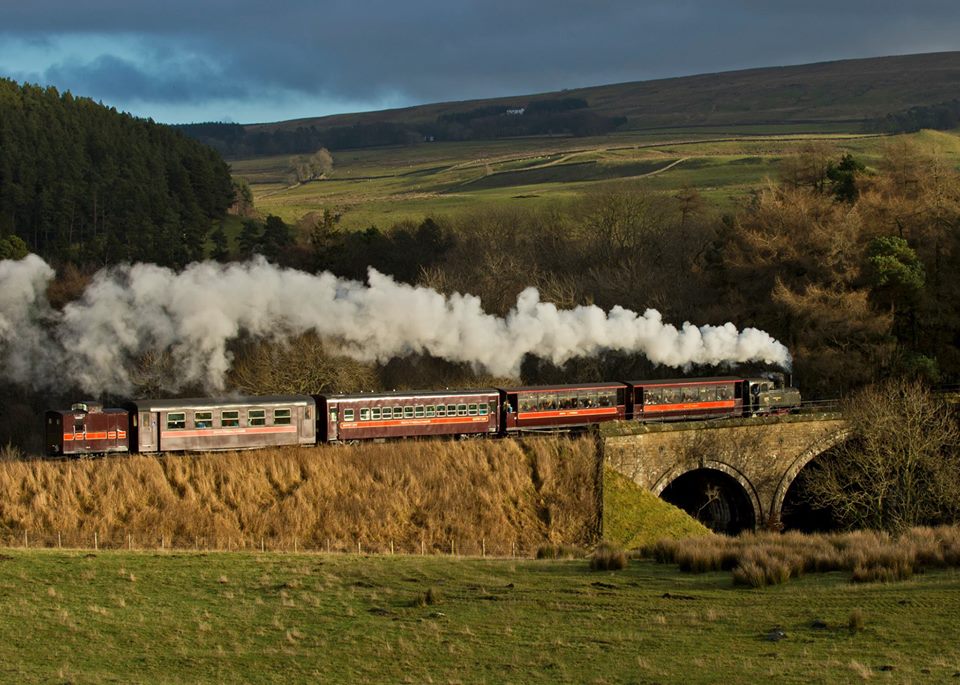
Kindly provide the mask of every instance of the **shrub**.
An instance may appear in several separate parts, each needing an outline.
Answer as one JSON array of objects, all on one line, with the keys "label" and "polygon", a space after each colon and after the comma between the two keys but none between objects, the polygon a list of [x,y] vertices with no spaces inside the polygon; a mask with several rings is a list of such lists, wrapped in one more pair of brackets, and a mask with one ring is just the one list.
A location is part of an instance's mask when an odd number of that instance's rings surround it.
[{"label": "shrub", "polygon": [[417,607],[424,607],[439,604],[442,598],[439,590],[431,586],[424,592],[418,595],[413,602],[413,605]]},{"label": "shrub", "polygon": [[766,574],[764,569],[758,564],[754,562],[745,562],[734,569],[732,573],[734,584],[739,585],[744,585],[756,588],[762,587],[766,585]]},{"label": "shrub", "polygon": [[590,561],[590,570],[621,570],[627,567],[628,562],[626,553],[621,549],[619,549],[608,543],[601,543],[594,552]]},{"label": "shrub", "polygon": [[851,633],[856,633],[862,631],[865,625],[864,616],[862,610],[856,607],[850,614],[848,621],[848,627]]}]

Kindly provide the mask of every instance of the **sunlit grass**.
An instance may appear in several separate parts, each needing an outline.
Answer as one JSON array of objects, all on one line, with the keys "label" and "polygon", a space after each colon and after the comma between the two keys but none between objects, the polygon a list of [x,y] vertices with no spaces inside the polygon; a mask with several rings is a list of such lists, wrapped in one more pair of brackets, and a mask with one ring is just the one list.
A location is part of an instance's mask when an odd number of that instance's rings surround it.
[{"label": "sunlit grass", "polygon": [[960,648],[953,639],[960,574],[938,570],[899,584],[854,586],[837,573],[807,577],[763,590],[735,588],[726,572],[690,576],[650,562],[635,560],[619,571],[590,571],[588,561],[447,559],[443,557],[233,553],[79,553],[6,550],[0,562],[0,666],[7,682],[430,682],[603,683],[847,682],[863,673],[890,674],[895,682],[948,681],[960,667]]}]

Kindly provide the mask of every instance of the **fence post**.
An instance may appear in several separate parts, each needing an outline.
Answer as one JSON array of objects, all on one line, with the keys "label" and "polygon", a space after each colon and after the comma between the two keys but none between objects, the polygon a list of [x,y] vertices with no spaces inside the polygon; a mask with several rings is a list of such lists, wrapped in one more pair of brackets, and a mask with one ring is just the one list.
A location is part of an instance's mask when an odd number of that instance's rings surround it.
[{"label": "fence post", "polygon": [[24,530],[24,547],[28,549],[28,534],[26,530]]},{"label": "fence post", "polygon": [[390,545],[391,555],[394,555],[394,543],[392,539]]},{"label": "fence post", "polygon": [[482,538],[481,543],[482,557],[486,558],[485,557],[486,555],[485,552],[485,538]]},{"label": "fence post", "polygon": [[264,552],[265,550],[265,546],[264,539],[265,538],[261,537],[261,552]]},{"label": "fence post", "polygon": [[62,539],[61,534],[62,533],[58,532],[58,548],[62,548]]},{"label": "fence post", "polygon": [[95,550],[98,550],[98,534],[95,530],[94,536]]}]

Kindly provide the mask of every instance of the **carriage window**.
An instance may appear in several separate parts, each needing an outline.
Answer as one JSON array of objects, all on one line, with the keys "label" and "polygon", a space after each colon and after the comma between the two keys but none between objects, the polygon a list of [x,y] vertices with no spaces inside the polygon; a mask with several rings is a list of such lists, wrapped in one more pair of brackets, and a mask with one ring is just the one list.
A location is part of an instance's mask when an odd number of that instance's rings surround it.
[{"label": "carriage window", "polygon": [[[274,410],[273,414],[274,416],[274,425],[290,425],[291,421],[291,410],[289,409],[279,408]],[[309,418],[308,414],[307,418]]]},{"label": "carriage window", "polygon": [[715,386],[701,386],[699,390],[699,400],[702,402],[709,401],[713,401],[716,397],[716,390]]},{"label": "carriage window", "polygon": [[610,407],[615,405],[615,390],[605,390],[598,393],[598,405],[601,407]]},{"label": "carriage window", "polygon": [[[381,407],[372,407],[371,410],[371,420],[381,420]],[[390,417],[385,417],[388,418]]]},{"label": "carriage window", "polygon": [[[228,428],[239,427],[239,411],[237,410],[221,411],[221,427]],[[334,418],[335,420],[336,411],[332,412]]]},{"label": "carriage window", "polygon": [[470,404],[468,407],[468,415],[473,416],[477,416],[478,414],[478,408],[477,404]]},{"label": "carriage window", "polygon": [[480,416],[484,416],[488,414],[488,410],[489,408],[487,404],[482,404],[478,405],[478,407]]},{"label": "carriage window", "polygon": [[668,404],[679,402],[680,397],[680,392],[679,388],[662,388],[663,403]]},{"label": "carriage window", "polygon": [[698,392],[697,387],[693,386],[686,386],[682,388],[682,401],[686,402],[697,401],[698,397]]},{"label": "carriage window", "polygon": [[438,417],[442,417],[446,416],[446,410],[445,405],[437,405],[436,410],[436,414]]},{"label": "carriage window", "polygon": [[717,391],[718,389],[717,395],[718,399],[722,400],[729,399],[732,394],[732,386],[728,385],[719,385]]},{"label": "carriage window", "polygon": [[644,396],[644,403],[648,405],[656,405],[661,403],[663,399],[663,393],[661,388],[657,388],[646,389]]},{"label": "carriage window", "polygon": [[398,406],[394,406],[396,407],[393,407],[393,417],[396,419],[402,418],[403,414],[403,408]]},{"label": "carriage window", "polygon": [[346,422],[350,422],[354,421],[355,413],[353,409],[345,409],[343,413],[343,420]]},{"label": "carriage window", "polygon": [[405,406],[403,409],[403,418],[414,418],[414,406]]},{"label": "carriage window", "polygon": [[382,410],[382,418],[385,419],[391,419],[392,417],[392,409],[389,407],[383,407]]},{"label": "carriage window", "polygon": [[457,414],[457,409],[456,405],[447,405],[447,415],[450,416],[456,416]]},{"label": "carriage window", "polygon": [[465,404],[461,404],[456,407],[458,417],[459,416],[466,416],[467,414],[467,405]]},{"label": "carriage window", "polygon": [[195,428],[200,429],[208,429],[212,427],[212,411],[196,411],[195,413],[194,422]]},{"label": "carriage window", "polygon": [[360,421],[366,421],[370,420],[370,408],[360,408]]},{"label": "carriage window", "polygon": [[415,417],[418,418],[423,418],[425,415],[425,407],[422,405],[417,405],[415,408]]},{"label": "carriage window", "polygon": [[266,426],[265,409],[251,409],[247,411],[248,417],[248,426]]},{"label": "carriage window", "polygon": [[425,407],[425,413],[426,417],[436,417],[436,407],[433,405],[429,405]]},{"label": "carriage window", "polygon": [[181,412],[176,413],[168,413],[167,418],[167,429],[181,429],[185,428],[185,413]]}]

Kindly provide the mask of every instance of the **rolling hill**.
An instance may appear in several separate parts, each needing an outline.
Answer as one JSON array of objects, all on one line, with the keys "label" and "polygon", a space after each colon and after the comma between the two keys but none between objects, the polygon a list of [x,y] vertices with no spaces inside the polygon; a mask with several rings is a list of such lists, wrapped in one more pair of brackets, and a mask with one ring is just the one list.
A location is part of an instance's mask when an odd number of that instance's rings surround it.
[{"label": "rolling hill", "polygon": [[855,124],[914,106],[932,104],[955,99],[960,83],[960,52],[934,53],[836,61],[803,65],[773,67],[572,89],[566,91],[458,102],[449,102],[373,112],[337,115],[246,126],[248,133],[288,130],[313,126],[319,128],[388,122],[412,124],[430,123],[443,114],[496,105],[519,107],[532,102],[562,98],[581,98],[597,115],[626,117],[625,130],[689,126],[780,124]]}]

